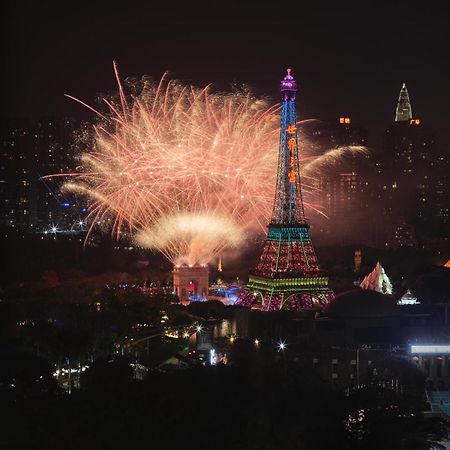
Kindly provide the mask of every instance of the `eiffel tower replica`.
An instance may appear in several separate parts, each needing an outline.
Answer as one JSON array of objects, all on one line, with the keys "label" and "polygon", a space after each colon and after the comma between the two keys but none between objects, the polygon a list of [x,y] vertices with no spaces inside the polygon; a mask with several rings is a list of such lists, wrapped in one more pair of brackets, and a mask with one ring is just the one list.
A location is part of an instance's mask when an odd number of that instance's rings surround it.
[{"label": "eiffel tower replica", "polygon": [[234,304],[269,311],[285,309],[299,310],[316,308],[320,309],[333,299],[334,295],[328,286],[328,279],[320,269],[309,234],[309,226],[305,218],[301,186],[295,99],[298,85],[291,74],[291,70],[287,68],[287,74],[281,82],[280,89],[282,97],[280,139],[276,191],[271,221],[268,227],[268,232],[261,255],[255,269],[250,274],[246,289],[242,293]]}]

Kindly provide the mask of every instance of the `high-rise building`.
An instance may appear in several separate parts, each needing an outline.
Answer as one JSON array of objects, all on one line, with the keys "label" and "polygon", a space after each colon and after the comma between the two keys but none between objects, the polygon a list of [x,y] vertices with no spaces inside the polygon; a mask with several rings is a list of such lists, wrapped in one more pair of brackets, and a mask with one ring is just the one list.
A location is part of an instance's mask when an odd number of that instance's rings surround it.
[{"label": "high-rise building", "polygon": [[353,122],[350,117],[339,117],[337,121],[335,119],[323,122],[325,127],[330,131],[330,136],[331,142],[335,147],[348,146],[366,146],[368,141],[368,131],[359,124]]},{"label": "high-rise building", "polygon": [[0,223],[2,227],[7,227],[19,230],[25,230],[34,225],[32,217],[33,202],[32,197],[32,167],[33,163],[32,154],[32,146],[33,140],[30,122],[24,119],[11,119],[9,120],[2,120],[0,126]]},{"label": "high-rise building", "polygon": [[404,82],[400,92],[396,110],[395,122],[409,122],[412,118],[412,110],[407,89]]},{"label": "high-rise building", "polygon": [[41,118],[34,126],[29,120],[21,119],[3,120],[0,125],[0,196],[1,226],[29,232],[39,232],[47,230],[69,230],[84,217],[86,212],[85,205],[78,202],[75,197],[62,194],[60,189],[63,179],[58,177],[45,178],[49,175],[65,173],[73,171],[76,164],[76,155],[73,150],[75,123],[71,118]]},{"label": "high-rise building", "polygon": [[320,204],[321,210],[327,216],[317,221],[319,228],[322,241],[331,243],[344,245],[364,242],[363,235],[367,233],[367,229],[363,226],[366,223],[370,204],[365,196],[367,187],[365,179],[356,171],[341,173],[337,170],[336,173],[321,176],[318,180],[318,190],[320,194]]},{"label": "high-rise building", "polygon": [[349,117],[340,117],[338,118],[328,119],[308,121],[301,126],[301,131],[314,146],[320,151],[331,150],[329,149],[345,146],[366,146],[368,141],[368,133],[366,129],[359,124],[355,122]]},{"label": "high-rise building", "polygon": [[389,224],[391,228],[390,233],[390,240],[388,241],[388,245],[393,248],[404,247],[417,247],[418,244],[415,235],[415,228],[413,224],[409,223],[404,220],[398,222],[393,221]]},{"label": "high-rise building", "polygon": [[[365,167],[368,163],[368,155],[354,154],[347,149],[348,158],[344,158],[327,168],[323,169],[314,181],[316,189],[315,193],[318,207],[324,215],[314,216],[313,225],[320,231],[320,242],[344,245],[348,244],[361,243],[368,237],[367,227],[369,208],[370,204],[368,191],[369,185]],[[340,117],[333,120],[325,120],[315,121],[305,131],[309,140],[320,153],[339,147],[366,147],[368,140],[368,133],[363,127],[353,122],[350,117]]]},{"label": "high-rise building", "polygon": [[60,190],[62,179],[58,177],[50,178],[42,178],[48,175],[66,173],[72,171],[75,164],[75,158],[73,154],[73,143],[75,127],[75,120],[67,118],[43,117],[38,121],[35,137],[35,154],[36,164],[34,173],[36,182],[36,221],[40,229],[48,229],[52,227],[67,229],[80,211],[72,211],[76,206],[73,198],[62,194]]},{"label": "high-rise building", "polygon": [[440,232],[448,226],[448,155],[439,153],[434,135],[430,128],[424,124],[422,120],[413,116],[408,92],[405,84],[402,85],[396,110],[395,120],[386,131],[383,143],[383,152],[381,156],[381,173],[380,184],[382,213],[393,226],[385,228],[390,230],[386,239],[387,243],[395,241],[395,235],[398,231],[398,223],[402,224],[402,230],[407,230],[415,229],[418,235]]}]

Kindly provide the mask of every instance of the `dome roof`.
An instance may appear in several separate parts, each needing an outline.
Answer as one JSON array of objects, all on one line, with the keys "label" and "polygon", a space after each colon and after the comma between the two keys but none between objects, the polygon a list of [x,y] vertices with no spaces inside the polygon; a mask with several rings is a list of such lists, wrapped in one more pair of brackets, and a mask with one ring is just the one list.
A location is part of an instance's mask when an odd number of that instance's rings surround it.
[{"label": "dome roof", "polygon": [[323,312],[326,317],[343,318],[367,318],[386,317],[398,315],[399,311],[395,302],[391,297],[372,290],[354,289],[338,295],[326,308]]},{"label": "dome roof", "polygon": [[413,295],[409,289],[407,291],[401,298],[398,302],[398,304],[402,305],[409,304],[420,304],[420,302],[418,302],[417,297]]}]

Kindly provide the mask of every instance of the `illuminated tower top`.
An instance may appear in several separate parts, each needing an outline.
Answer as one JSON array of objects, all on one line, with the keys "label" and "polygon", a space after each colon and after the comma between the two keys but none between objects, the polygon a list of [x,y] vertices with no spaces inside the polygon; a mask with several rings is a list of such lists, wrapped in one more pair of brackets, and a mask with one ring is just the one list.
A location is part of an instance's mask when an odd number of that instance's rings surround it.
[{"label": "illuminated tower top", "polygon": [[287,73],[280,83],[280,90],[282,97],[280,133],[280,140],[278,164],[276,192],[271,222],[271,225],[296,226],[300,225],[307,226],[304,214],[300,181],[300,171],[295,100],[297,89],[297,85],[296,81],[291,74],[291,69],[287,69]]},{"label": "illuminated tower top", "polygon": [[395,122],[402,122],[409,121],[412,117],[412,110],[407,89],[404,82],[400,92],[397,106],[396,113]]},{"label": "illuminated tower top", "polygon": [[283,100],[285,100],[290,99],[295,100],[295,96],[297,89],[297,85],[296,80],[292,77],[290,68],[287,69],[287,74],[280,83],[280,92],[281,90]]}]

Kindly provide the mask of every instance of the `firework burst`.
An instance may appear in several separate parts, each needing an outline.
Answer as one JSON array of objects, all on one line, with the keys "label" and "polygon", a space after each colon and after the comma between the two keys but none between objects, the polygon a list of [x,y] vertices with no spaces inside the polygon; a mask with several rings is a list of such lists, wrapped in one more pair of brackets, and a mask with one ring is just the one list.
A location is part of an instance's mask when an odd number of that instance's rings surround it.
[{"label": "firework burst", "polygon": [[[62,187],[66,190],[90,197],[89,218],[92,226],[109,218],[113,235],[119,236],[123,233],[131,234],[139,245],[160,251],[173,263],[205,264],[213,258],[225,247],[236,246],[247,229],[264,229],[270,217],[273,200],[278,152],[279,126],[279,105],[270,105],[268,101],[254,97],[248,90],[239,89],[229,93],[214,93],[210,87],[200,89],[171,80],[165,74],[157,84],[145,79],[133,84],[131,95],[126,96],[114,64],[119,90],[118,100],[102,99],[108,110],[105,114],[94,110],[98,116],[98,122],[93,129],[94,137],[92,146],[82,156],[82,165]],[[316,157],[308,157],[309,144],[299,134],[305,164],[303,168],[304,191],[308,193],[308,181],[316,167],[338,157],[337,153],[330,153]]]}]

